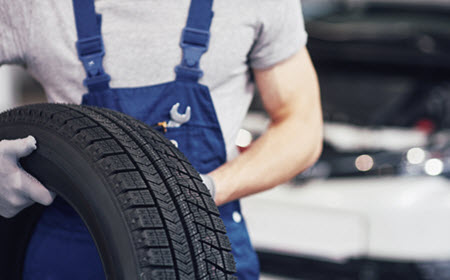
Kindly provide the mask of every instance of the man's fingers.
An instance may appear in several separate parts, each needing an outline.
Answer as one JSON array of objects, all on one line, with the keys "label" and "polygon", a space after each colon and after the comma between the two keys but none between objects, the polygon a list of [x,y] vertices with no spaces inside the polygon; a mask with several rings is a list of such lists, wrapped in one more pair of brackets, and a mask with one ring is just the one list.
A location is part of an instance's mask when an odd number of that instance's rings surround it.
[{"label": "man's fingers", "polygon": [[37,147],[35,138],[32,136],[27,136],[29,137],[13,140],[3,140],[2,143],[3,147],[2,148],[4,153],[16,158],[16,159],[27,156],[33,152]]},{"label": "man's fingers", "polygon": [[55,197],[55,194],[46,188],[35,178],[26,172],[25,171],[21,171],[22,190],[27,197],[34,201],[43,205],[50,205],[53,201]]},{"label": "man's fingers", "polygon": [[30,200],[23,203],[18,206],[12,206],[6,203],[2,204],[0,204],[0,216],[4,217],[5,218],[11,218],[15,216],[21,211],[27,207],[28,207],[34,203],[34,202]]},{"label": "man's fingers", "polygon": [[0,204],[0,215],[6,218],[10,218],[16,215],[25,208],[35,203],[22,193],[18,193],[15,188],[6,189],[0,190]]},{"label": "man's fingers", "polygon": [[214,181],[212,177],[208,175],[202,174],[200,174],[200,178],[201,177],[203,182],[210,192],[211,195],[213,199],[215,198],[216,190],[215,182]]}]

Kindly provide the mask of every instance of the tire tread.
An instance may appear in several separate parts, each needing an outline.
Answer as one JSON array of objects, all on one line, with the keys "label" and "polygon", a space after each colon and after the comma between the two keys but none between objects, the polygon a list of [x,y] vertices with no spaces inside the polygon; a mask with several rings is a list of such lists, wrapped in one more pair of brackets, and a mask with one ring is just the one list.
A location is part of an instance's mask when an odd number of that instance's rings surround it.
[{"label": "tire tread", "polygon": [[68,140],[90,159],[97,170],[102,173],[111,186],[114,201],[119,205],[130,231],[141,273],[141,279],[235,279],[235,264],[231,252],[231,246],[218,210],[207,189],[203,184],[200,177],[183,154],[176,149],[163,135],[135,119],[114,111],[86,106],[51,104],[38,104],[20,107],[6,112],[0,115],[0,123],[29,122],[51,129]]}]

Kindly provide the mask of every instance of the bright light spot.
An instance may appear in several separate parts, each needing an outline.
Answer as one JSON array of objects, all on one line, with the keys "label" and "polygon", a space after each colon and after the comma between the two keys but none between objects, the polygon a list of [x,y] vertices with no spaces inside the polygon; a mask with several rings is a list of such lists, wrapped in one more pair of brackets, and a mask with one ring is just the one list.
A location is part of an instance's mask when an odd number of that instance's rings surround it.
[{"label": "bright light spot", "polygon": [[425,168],[424,168],[426,173],[431,176],[435,176],[439,175],[443,172],[444,166],[443,162],[439,159],[428,159],[425,164]]},{"label": "bright light spot", "polygon": [[248,147],[251,143],[253,139],[252,135],[249,131],[242,129],[240,129],[236,141],[236,145],[239,147],[244,148]]},{"label": "bright light spot", "polygon": [[418,164],[422,163],[425,159],[425,157],[426,155],[424,150],[420,148],[411,148],[407,153],[407,159],[409,163],[414,164]]},{"label": "bright light spot", "polygon": [[368,155],[362,155],[358,157],[357,157],[355,161],[355,165],[358,170],[360,171],[364,171],[364,172],[368,171],[372,169],[374,165],[374,161],[372,157]]}]

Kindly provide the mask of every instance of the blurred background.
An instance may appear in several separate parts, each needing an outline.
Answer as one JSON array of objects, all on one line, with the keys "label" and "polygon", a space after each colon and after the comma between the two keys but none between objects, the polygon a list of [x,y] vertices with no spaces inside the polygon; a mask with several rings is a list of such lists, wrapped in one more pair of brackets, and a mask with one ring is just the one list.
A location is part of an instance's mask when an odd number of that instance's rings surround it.
[{"label": "blurred background", "polygon": [[[263,279],[358,280],[399,279],[423,280],[450,279],[450,0],[303,0],[302,4],[309,38],[308,47],[319,76],[325,123],[324,151],[317,164],[288,183],[272,190],[242,200],[244,214],[255,246],[260,256]],[[0,67],[1,110],[23,104],[46,102],[42,88],[19,67]],[[243,151],[264,132],[269,122],[257,94],[236,143]]]}]

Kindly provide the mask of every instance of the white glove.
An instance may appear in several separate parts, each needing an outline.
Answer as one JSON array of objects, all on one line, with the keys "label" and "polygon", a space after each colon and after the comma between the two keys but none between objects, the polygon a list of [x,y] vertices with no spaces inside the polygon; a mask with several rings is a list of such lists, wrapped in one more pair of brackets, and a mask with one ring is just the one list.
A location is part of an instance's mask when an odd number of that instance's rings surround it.
[{"label": "white glove", "polygon": [[202,177],[203,182],[206,186],[210,192],[213,199],[215,198],[216,190],[215,182],[214,181],[212,177],[208,175],[200,174],[201,179]]},{"label": "white glove", "polygon": [[36,202],[45,205],[51,204],[54,200],[55,194],[46,189],[39,181],[21,168],[18,159],[30,155],[36,148],[36,141],[34,137],[28,136],[27,138],[12,140],[4,140],[0,141],[0,215],[6,218],[10,218],[14,216],[22,210]]}]

